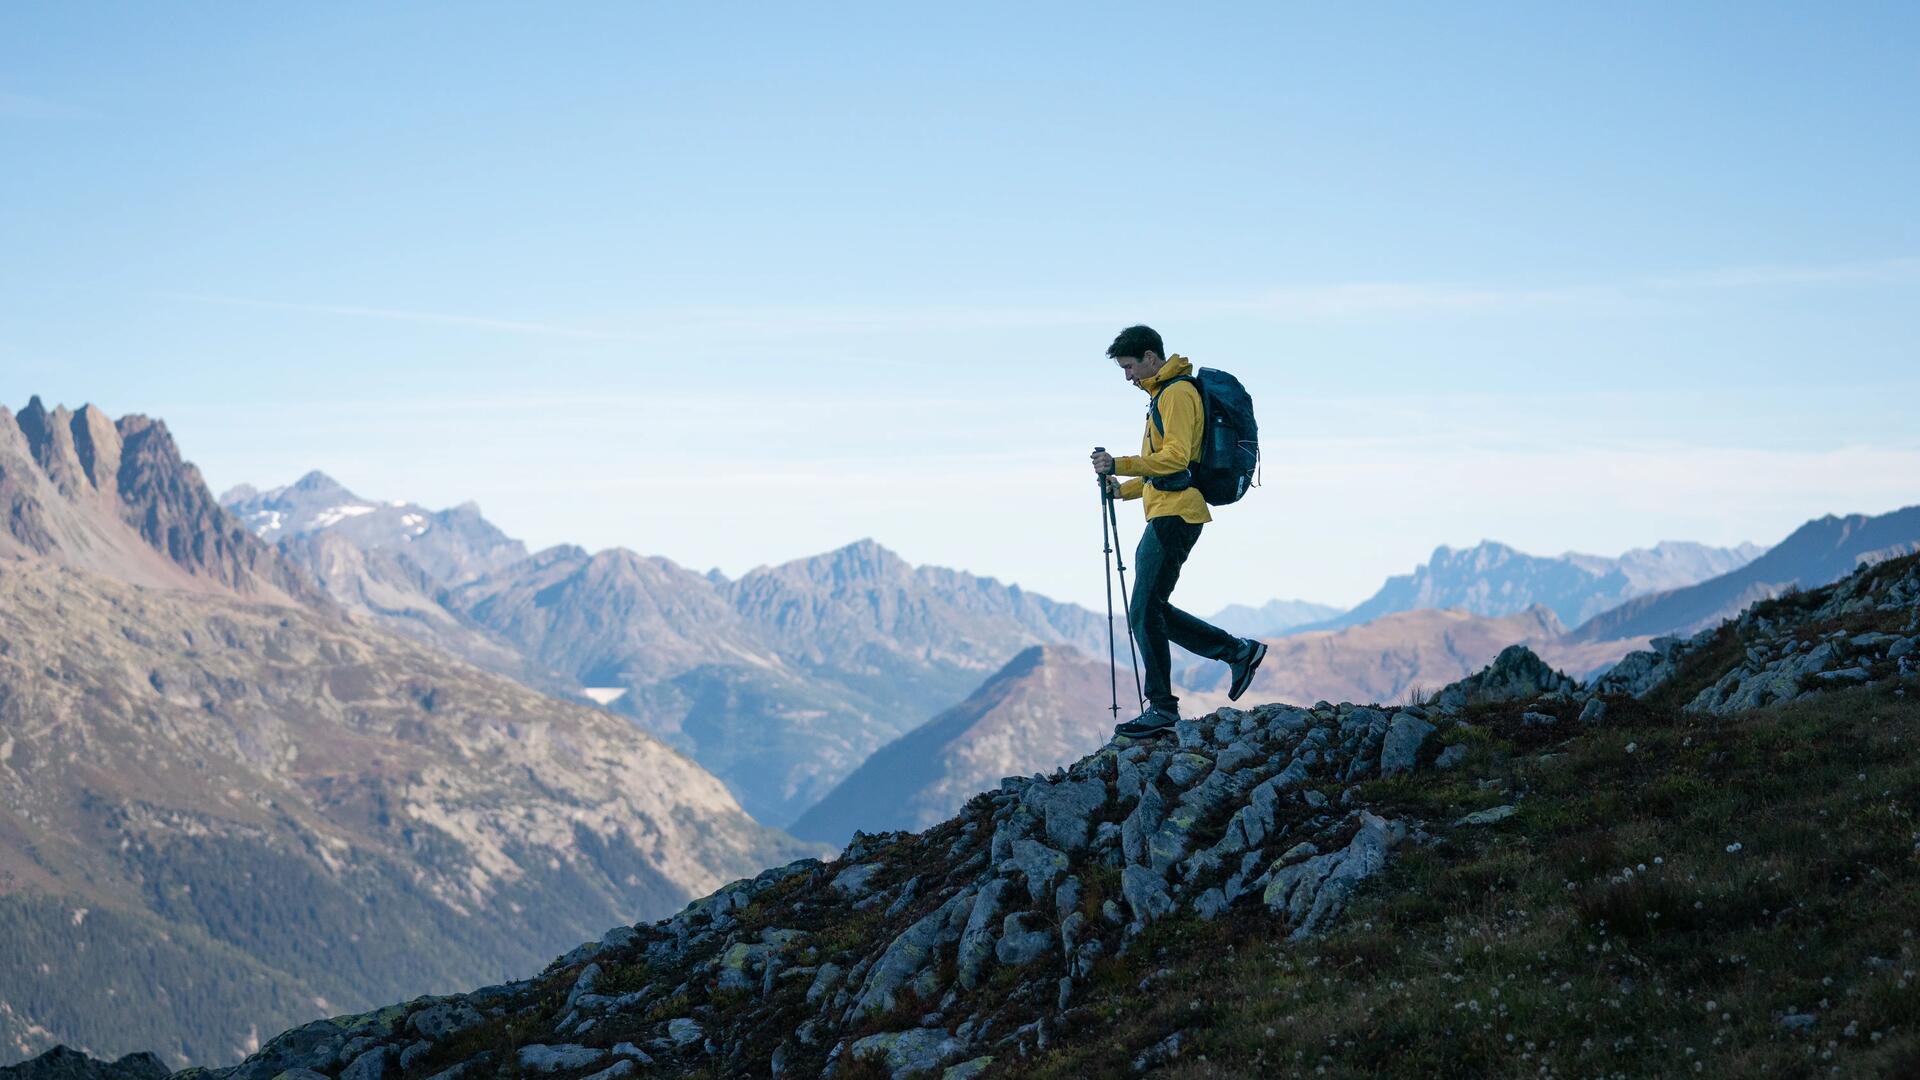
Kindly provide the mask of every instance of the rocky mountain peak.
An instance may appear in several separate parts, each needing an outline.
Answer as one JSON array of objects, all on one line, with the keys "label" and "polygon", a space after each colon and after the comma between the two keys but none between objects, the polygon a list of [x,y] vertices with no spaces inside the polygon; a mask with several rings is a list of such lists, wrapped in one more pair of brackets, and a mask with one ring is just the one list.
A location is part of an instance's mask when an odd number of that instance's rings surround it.
[{"label": "rocky mountain peak", "polygon": [[575,544],[557,544],[533,553],[527,561],[536,567],[543,567],[565,562],[583,562],[589,558],[589,554],[585,548]]},{"label": "rocky mountain peak", "polygon": [[1536,697],[1550,693],[1571,693],[1579,687],[1576,681],[1551,667],[1525,646],[1516,644],[1504,648],[1488,667],[1443,689],[1435,698],[1436,707],[1458,711],[1476,704]]},{"label": "rocky mountain peak", "polygon": [[83,472],[95,489],[110,497],[118,493],[118,475],[122,454],[122,440],[116,425],[102,410],[90,403],[73,416],[70,426],[77,456]]},{"label": "rocky mountain peak", "polygon": [[1474,546],[1457,549],[1447,545],[1439,545],[1430,557],[1427,569],[1434,572],[1443,569],[1486,569],[1509,561],[1521,553],[1507,544],[1489,540],[1483,540]]},{"label": "rocky mountain peak", "polygon": [[358,498],[354,494],[327,474],[317,469],[309,471],[292,484],[287,490],[307,495],[335,495],[350,499]]},{"label": "rocky mountain peak", "polygon": [[912,566],[895,553],[870,538],[863,538],[826,554],[788,564],[810,580],[824,584],[846,584],[881,581],[912,573]]},{"label": "rocky mountain peak", "polygon": [[197,469],[184,460],[164,421],[133,413],[116,422],[122,450],[117,478],[123,518],[153,547],[190,572],[244,594],[277,593],[306,602],[320,603],[323,596],[277,553],[253,536],[238,519],[216,502]]},{"label": "rocky mountain peak", "polygon": [[211,497],[197,469],[184,460],[163,422],[135,414],[112,422],[100,408],[88,404],[75,413],[63,407],[49,409],[36,394],[0,435],[0,465],[0,511],[5,527],[0,544],[91,572],[144,585],[203,589],[210,585],[246,595],[314,602],[321,596],[290,564],[256,541]]},{"label": "rocky mountain peak", "polygon": [[35,394],[17,417],[17,422],[26,439],[33,460],[52,482],[61,495],[72,499],[91,487],[74,444],[72,425],[73,414],[63,406],[48,410]]}]

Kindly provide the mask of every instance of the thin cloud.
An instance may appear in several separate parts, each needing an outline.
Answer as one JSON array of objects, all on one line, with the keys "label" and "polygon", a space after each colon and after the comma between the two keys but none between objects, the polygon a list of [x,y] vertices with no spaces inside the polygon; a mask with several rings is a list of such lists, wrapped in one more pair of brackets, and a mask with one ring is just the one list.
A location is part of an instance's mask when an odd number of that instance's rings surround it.
[{"label": "thin cloud", "polygon": [[561,325],[449,313],[376,307],[286,302],[204,294],[162,293],[165,298],[195,303],[417,323],[530,335],[596,340],[631,340],[621,335]]},{"label": "thin cloud", "polygon": [[1517,289],[1442,283],[1353,283],[1278,289],[1246,300],[1218,302],[1189,302],[1185,306],[1189,314],[1250,314],[1289,318],[1316,319],[1378,316],[1382,315],[1474,311],[1559,304],[1595,299],[1605,291],[1588,288],[1552,289]]},{"label": "thin cloud", "polygon": [[1645,283],[1651,287],[1674,289],[1729,289],[1895,282],[1920,277],[1920,257],[1897,257],[1888,259],[1826,264],[1769,264],[1685,273],[1648,279]]}]

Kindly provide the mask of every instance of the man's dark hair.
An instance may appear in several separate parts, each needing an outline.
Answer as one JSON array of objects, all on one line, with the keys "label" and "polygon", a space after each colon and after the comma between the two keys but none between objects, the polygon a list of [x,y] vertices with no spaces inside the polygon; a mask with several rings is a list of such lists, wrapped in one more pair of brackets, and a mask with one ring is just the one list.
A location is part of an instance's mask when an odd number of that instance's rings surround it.
[{"label": "man's dark hair", "polygon": [[1133,325],[1121,331],[1107,350],[1107,357],[1116,359],[1124,357],[1141,358],[1149,349],[1163,360],[1167,357],[1160,335],[1150,327],[1143,325]]}]

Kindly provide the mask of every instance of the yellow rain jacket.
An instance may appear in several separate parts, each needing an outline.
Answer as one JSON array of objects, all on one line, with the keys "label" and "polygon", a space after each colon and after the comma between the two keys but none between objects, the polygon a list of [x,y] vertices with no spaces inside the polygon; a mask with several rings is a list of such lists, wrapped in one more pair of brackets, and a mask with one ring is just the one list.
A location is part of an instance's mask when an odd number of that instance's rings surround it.
[{"label": "yellow rain jacket", "polygon": [[[1165,429],[1164,437],[1156,428],[1149,408],[1140,455],[1115,458],[1116,475],[1144,478],[1171,476],[1189,467],[1198,457],[1204,430],[1204,408],[1198,388],[1189,381],[1168,387],[1159,397],[1158,406]],[[1118,497],[1129,500],[1144,497],[1146,519],[1177,515],[1189,523],[1200,524],[1212,520],[1202,493],[1195,487],[1169,492],[1147,484],[1144,479],[1134,479],[1121,484]],[[1192,374],[1190,361],[1176,354],[1170,356],[1158,372],[1140,385],[1150,396],[1173,379]]]}]

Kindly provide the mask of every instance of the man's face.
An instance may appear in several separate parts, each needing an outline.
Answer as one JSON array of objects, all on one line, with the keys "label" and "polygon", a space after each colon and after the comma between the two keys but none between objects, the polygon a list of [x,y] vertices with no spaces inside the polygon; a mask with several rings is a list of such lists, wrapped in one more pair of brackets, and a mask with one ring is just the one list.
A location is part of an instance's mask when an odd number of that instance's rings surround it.
[{"label": "man's face", "polygon": [[1128,380],[1136,385],[1155,374],[1163,364],[1162,360],[1155,352],[1148,350],[1140,357],[1123,357],[1115,358],[1115,362]]}]

